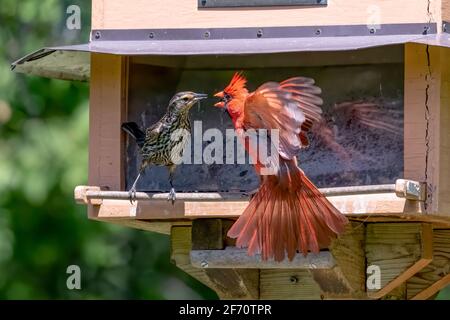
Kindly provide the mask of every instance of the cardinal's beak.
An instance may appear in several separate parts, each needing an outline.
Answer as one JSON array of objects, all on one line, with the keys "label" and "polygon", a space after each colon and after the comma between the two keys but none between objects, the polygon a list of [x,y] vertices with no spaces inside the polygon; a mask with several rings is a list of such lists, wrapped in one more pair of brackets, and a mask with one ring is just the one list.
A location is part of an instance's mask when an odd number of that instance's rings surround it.
[{"label": "cardinal's beak", "polygon": [[223,108],[225,105],[224,100],[223,102],[224,95],[223,91],[219,92],[218,91],[215,95],[214,93],[214,97],[221,99],[222,100],[214,104],[215,107]]}]

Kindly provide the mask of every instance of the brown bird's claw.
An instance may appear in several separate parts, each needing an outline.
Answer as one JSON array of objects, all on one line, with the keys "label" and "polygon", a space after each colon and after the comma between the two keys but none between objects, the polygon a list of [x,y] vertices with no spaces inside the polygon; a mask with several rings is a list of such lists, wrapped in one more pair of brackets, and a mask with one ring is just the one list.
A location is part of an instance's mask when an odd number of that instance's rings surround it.
[{"label": "brown bird's claw", "polygon": [[131,188],[128,193],[129,195],[129,199],[132,206],[133,204],[133,203],[136,199],[136,188]]},{"label": "brown bird's claw", "polygon": [[176,193],[174,188],[171,188],[169,193],[168,198],[167,200],[172,202],[172,205],[174,205],[176,198]]}]

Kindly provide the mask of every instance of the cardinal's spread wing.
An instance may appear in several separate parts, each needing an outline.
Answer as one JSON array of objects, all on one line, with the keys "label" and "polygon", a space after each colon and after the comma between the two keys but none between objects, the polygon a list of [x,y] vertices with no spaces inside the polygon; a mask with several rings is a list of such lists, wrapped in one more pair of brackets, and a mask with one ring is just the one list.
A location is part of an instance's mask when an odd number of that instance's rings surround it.
[{"label": "cardinal's spread wing", "polygon": [[314,80],[309,78],[295,77],[286,80],[280,83],[272,82],[265,83],[260,87],[246,99],[244,110],[245,114],[244,126],[247,128],[260,129],[277,129],[279,137],[279,146],[278,151],[281,157],[287,159],[291,159],[296,156],[301,148],[308,145],[308,141],[306,133],[314,123],[320,121],[322,111],[320,106],[323,100],[318,96],[321,92],[320,88],[314,85]]},{"label": "cardinal's spread wing", "polygon": [[340,120],[347,126],[354,124],[360,125],[370,129],[380,130],[398,136],[402,136],[403,123],[399,115],[403,112],[399,110],[383,108],[380,104],[368,101],[358,100],[360,101],[352,101],[339,103],[334,106],[333,110],[337,120]]}]

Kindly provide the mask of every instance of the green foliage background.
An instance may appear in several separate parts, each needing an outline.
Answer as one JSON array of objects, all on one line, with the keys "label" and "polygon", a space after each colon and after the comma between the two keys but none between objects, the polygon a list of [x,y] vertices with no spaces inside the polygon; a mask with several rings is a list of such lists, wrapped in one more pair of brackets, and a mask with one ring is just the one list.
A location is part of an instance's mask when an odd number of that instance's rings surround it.
[{"label": "green foliage background", "polygon": [[[86,208],[75,204],[73,198],[73,186],[87,184],[88,108],[89,84],[32,77],[10,72],[10,63],[26,54],[46,45],[67,44],[85,42],[89,39],[91,3],[86,0],[20,0],[2,0],[0,7],[0,299],[71,299],[76,298],[111,299],[148,299],[217,298],[214,293],[170,264],[168,237],[137,230],[90,221],[86,217]],[[82,276],[81,290],[67,290],[66,285],[66,268],[71,264],[80,265]],[[80,5],[82,30],[68,30],[65,25],[67,16],[66,9],[71,4]]]},{"label": "green foliage background", "polygon": [[[169,242],[166,236],[90,221],[86,217],[86,207],[75,205],[73,199],[73,187],[87,182],[88,104],[88,84],[40,78],[16,74],[10,71],[10,63],[26,54],[46,45],[67,44],[88,41],[90,26],[90,0],[20,0],[2,0],[0,7],[0,299],[71,299],[75,298],[106,299],[148,299],[217,298],[214,293],[185,274],[169,263]],[[82,290],[67,290],[66,285],[66,268],[71,264],[80,265],[82,273]],[[81,30],[68,30],[65,26],[67,16],[66,9],[71,4],[79,5],[82,13]],[[450,299],[450,289],[440,295],[440,299]]]}]

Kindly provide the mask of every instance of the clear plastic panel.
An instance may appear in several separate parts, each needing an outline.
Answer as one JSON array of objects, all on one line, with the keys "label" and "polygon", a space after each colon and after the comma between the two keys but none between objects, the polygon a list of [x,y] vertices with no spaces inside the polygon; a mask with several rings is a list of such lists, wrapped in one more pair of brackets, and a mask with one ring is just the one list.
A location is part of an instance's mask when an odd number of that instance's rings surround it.
[{"label": "clear plastic panel", "polygon": [[[280,81],[295,76],[312,77],[322,89],[324,120],[313,128],[309,134],[311,143],[309,148],[301,151],[298,155],[300,166],[318,187],[330,187],[383,184],[392,183],[403,175],[403,65],[399,63],[352,65],[296,68],[258,68],[243,70],[248,80],[248,86],[251,91],[267,81]],[[128,121],[134,121],[144,128],[159,120],[166,110],[168,102],[174,93],[186,90],[210,94],[210,98],[191,108],[191,121],[194,128],[194,121],[201,121],[202,132],[210,128],[217,128],[222,132],[233,127],[229,117],[213,105],[216,101],[211,95],[221,90],[227,85],[235,70],[198,70],[152,66],[144,64],[132,64],[130,70],[128,114]],[[258,188],[259,180],[250,164],[206,164],[182,164],[176,169],[174,184],[177,191],[185,192],[200,191],[249,191]],[[148,167],[138,185],[138,190],[147,191],[169,191],[168,175],[166,167]],[[136,176],[140,158],[137,147],[133,141],[128,140],[126,176],[128,189]],[[203,147],[207,146],[211,141],[202,141]]]}]

